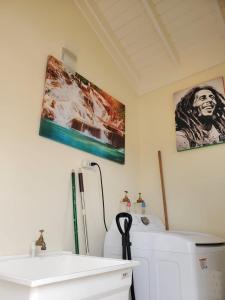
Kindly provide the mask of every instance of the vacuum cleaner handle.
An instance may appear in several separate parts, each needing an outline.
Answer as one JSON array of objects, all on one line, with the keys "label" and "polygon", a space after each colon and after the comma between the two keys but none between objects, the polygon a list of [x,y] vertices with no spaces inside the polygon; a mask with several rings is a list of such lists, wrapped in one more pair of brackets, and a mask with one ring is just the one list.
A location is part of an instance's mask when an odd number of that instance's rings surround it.
[{"label": "vacuum cleaner handle", "polygon": [[[132,224],[132,216],[128,213],[123,212],[118,214],[117,213],[116,219],[116,223],[119,231],[121,235],[127,235],[129,232],[131,228]],[[124,232],[121,226],[120,219],[122,218],[126,218],[129,220],[126,223],[126,225],[124,229]]]},{"label": "vacuum cleaner handle", "polygon": [[[132,225],[132,217],[129,213],[121,212],[123,213],[119,213],[116,217],[116,223],[119,231],[122,236],[122,255],[123,259],[126,259],[131,260],[131,251],[130,247],[131,245],[129,233],[130,230]],[[134,300],[135,300],[135,295],[133,281],[133,274],[132,276],[132,282],[130,290],[131,292],[131,299]],[[125,218],[124,225],[124,232],[121,226],[120,220],[121,218]]]}]

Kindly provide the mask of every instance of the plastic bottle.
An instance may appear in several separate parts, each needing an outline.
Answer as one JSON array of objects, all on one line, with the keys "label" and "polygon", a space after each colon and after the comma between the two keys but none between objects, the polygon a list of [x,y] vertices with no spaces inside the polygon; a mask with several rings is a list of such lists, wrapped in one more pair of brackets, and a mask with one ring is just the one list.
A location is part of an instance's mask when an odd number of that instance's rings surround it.
[{"label": "plastic bottle", "polygon": [[139,214],[143,214],[142,215],[146,213],[146,204],[144,200],[142,199],[141,194],[140,192],[139,195],[139,196],[136,202],[134,203],[135,213]]},{"label": "plastic bottle", "polygon": [[144,215],[146,214],[146,204],[144,200],[141,204],[141,214]]}]

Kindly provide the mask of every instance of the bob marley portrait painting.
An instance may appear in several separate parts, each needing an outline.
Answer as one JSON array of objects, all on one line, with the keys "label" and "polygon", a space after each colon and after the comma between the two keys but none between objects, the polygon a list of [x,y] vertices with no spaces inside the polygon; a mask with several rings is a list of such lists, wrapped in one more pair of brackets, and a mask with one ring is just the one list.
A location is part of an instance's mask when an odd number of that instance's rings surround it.
[{"label": "bob marley portrait painting", "polygon": [[224,82],[222,77],[221,77],[199,84],[191,88],[174,93],[175,113],[176,135],[176,141],[177,151],[182,151],[207,146],[224,143],[225,141],[225,105]]}]

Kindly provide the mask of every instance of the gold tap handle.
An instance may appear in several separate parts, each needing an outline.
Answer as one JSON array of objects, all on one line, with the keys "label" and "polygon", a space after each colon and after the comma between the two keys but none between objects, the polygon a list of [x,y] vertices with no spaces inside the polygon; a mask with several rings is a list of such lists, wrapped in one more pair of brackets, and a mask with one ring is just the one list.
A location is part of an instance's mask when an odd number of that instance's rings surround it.
[{"label": "gold tap handle", "polygon": [[42,246],[43,244],[44,242],[45,244],[43,234],[44,230],[42,229],[43,230],[39,230],[40,234],[39,238],[37,239],[35,244],[37,245],[35,246]]}]

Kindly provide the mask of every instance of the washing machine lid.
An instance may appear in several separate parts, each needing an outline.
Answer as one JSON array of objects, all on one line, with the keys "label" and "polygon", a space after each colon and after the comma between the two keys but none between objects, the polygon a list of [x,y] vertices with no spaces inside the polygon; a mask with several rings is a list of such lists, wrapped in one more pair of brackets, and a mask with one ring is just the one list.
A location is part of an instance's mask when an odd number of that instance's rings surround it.
[{"label": "washing machine lid", "polygon": [[[132,245],[132,248],[134,244],[132,240],[133,238],[133,233],[136,232],[137,234],[137,243],[139,243],[138,247],[143,245],[142,244],[142,240],[141,236],[138,235],[142,233],[165,231],[165,227],[163,223],[159,217],[154,215],[147,215],[137,214],[131,213],[133,222],[132,221],[132,226],[130,232],[130,233]],[[106,234],[104,244],[104,255],[108,257],[120,256],[122,252],[122,239],[121,235],[118,230],[115,218],[114,218],[110,227],[107,233]],[[121,220],[121,225],[123,229],[123,220]],[[149,244],[145,247],[149,248]]]},{"label": "washing machine lid", "polygon": [[[130,213],[130,214],[132,217],[132,226],[130,232],[140,232],[159,231],[163,231],[165,230],[165,226],[162,221],[158,216],[154,215],[146,215]],[[114,231],[118,232],[117,224],[116,223],[115,219],[114,219],[109,230],[110,232]],[[122,229],[123,227],[121,223]]]},{"label": "washing machine lid", "polygon": [[133,232],[132,237],[133,246],[137,248],[147,249],[151,250],[160,251],[165,251],[185,253],[199,253],[217,251],[225,251],[225,239],[215,236],[203,233],[195,232],[167,231],[162,232]]}]

